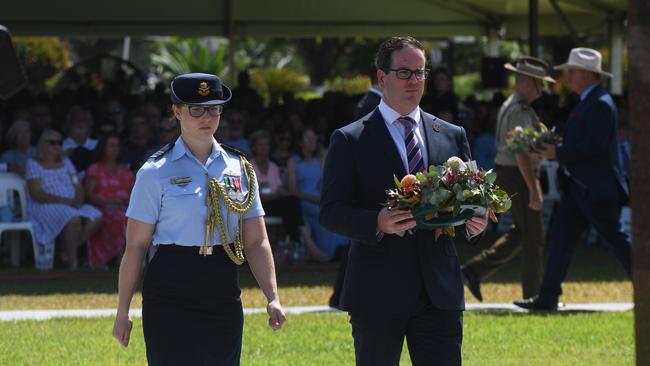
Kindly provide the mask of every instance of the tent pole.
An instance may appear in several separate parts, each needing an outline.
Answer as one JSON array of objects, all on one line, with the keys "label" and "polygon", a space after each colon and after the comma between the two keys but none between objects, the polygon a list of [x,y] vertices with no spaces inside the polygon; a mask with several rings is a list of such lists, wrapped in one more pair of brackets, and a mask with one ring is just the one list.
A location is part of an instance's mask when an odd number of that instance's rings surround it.
[{"label": "tent pole", "polygon": [[499,44],[500,44],[497,33],[497,30],[492,27],[491,26],[488,30],[488,34],[487,55],[489,57],[498,57],[499,55]]},{"label": "tent pole", "polygon": [[225,4],[226,8],[225,34],[228,39],[228,59],[229,81],[232,86],[236,80],[235,53],[236,49],[235,46],[236,38],[235,40],[234,23],[234,0],[226,0]]},{"label": "tent pole", "polygon": [[124,61],[128,61],[130,57],[130,51],[131,37],[127,35],[123,37],[122,60],[123,59]]},{"label": "tent pole", "polygon": [[529,0],[529,40],[530,56],[538,57],[539,40],[538,27],[538,0]]},{"label": "tent pole", "polygon": [[610,85],[610,90],[613,95],[623,95],[623,57],[624,47],[622,27],[620,20],[612,19],[609,23],[610,53],[610,70],[613,75]]}]

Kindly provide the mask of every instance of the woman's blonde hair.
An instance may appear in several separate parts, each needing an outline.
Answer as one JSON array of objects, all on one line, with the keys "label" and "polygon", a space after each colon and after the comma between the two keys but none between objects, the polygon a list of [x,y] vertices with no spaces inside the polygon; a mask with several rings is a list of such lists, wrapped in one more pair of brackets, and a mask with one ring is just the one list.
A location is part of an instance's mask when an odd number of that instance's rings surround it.
[{"label": "woman's blonde hair", "polygon": [[[37,157],[41,159],[47,154],[48,140],[51,136],[58,135],[61,139],[63,138],[62,134],[58,131],[54,129],[46,129],[40,134],[37,144]],[[63,157],[63,151],[61,148],[61,153],[58,157],[56,161],[61,161]]]}]

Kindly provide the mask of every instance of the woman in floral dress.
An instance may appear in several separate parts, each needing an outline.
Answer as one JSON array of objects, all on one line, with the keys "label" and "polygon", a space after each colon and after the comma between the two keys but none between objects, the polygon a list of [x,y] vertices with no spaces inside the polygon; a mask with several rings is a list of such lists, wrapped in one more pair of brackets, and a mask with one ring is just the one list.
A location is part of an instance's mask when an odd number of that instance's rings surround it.
[{"label": "woman in floral dress", "polygon": [[117,255],[121,253],[126,244],[125,237],[126,218],[125,214],[135,177],[126,164],[120,164],[118,161],[120,153],[120,140],[116,134],[110,134],[100,140],[96,150],[97,156],[96,162],[90,165],[86,173],[85,184],[85,190],[88,196],[88,201],[100,209],[103,216],[102,228],[91,237],[89,244],[89,258],[93,266],[100,267],[104,266]]}]

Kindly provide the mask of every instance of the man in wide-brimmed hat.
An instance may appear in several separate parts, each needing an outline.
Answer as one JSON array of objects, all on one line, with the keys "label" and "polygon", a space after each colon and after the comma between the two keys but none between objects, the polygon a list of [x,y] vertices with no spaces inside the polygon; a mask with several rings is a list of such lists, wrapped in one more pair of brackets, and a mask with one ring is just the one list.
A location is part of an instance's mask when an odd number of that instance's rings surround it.
[{"label": "man in wide-brimmed hat", "polygon": [[483,301],[479,283],[517,255],[521,251],[522,262],[522,287],[524,297],[530,297],[537,293],[542,277],[543,222],[542,217],[543,197],[536,171],[537,161],[532,159],[528,153],[513,153],[506,145],[507,133],[517,127],[539,130],[539,119],[530,104],[542,95],[545,82],[556,82],[546,74],[548,66],[543,60],[531,57],[523,57],[514,64],[508,63],[503,66],[507,69],[516,73],[515,92],[502,104],[497,117],[496,138],[497,152],[495,161],[498,183],[505,191],[512,195],[512,216],[514,224],[509,231],[496,240],[492,246],[478,254],[463,266],[463,274],[469,290],[478,300]]},{"label": "man in wide-brimmed hat", "polygon": [[619,163],[617,145],[617,112],[611,96],[600,85],[601,78],[613,76],[601,70],[601,56],[598,51],[587,48],[573,48],[570,54],[568,62],[555,68],[567,71],[569,88],[580,95],[580,101],[570,113],[562,143],[558,146],[548,146],[538,153],[548,159],[557,159],[560,164],[560,171],[564,177],[562,197],[551,231],[548,260],[546,264],[543,281],[538,295],[515,302],[519,307],[535,310],[555,310],[558,306],[558,299],[562,293],[561,284],[564,280],[578,239],[588,225],[592,225],[607,243],[628,274],[631,275],[631,240],[621,229],[619,222],[621,208],[628,197],[628,187]]}]

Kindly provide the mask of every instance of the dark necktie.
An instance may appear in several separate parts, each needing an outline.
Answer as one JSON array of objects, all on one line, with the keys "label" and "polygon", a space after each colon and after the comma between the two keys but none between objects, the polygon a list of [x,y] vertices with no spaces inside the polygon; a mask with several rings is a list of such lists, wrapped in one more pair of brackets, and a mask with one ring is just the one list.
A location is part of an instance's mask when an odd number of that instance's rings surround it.
[{"label": "dark necktie", "polygon": [[422,152],[419,145],[419,141],[415,131],[417,125],[414,120],[409,117],[400,117],[397,121],[403,125],[405,129],[405,142],[409,174],[414,174],[423,170],[424,166],[424,162]]}]

